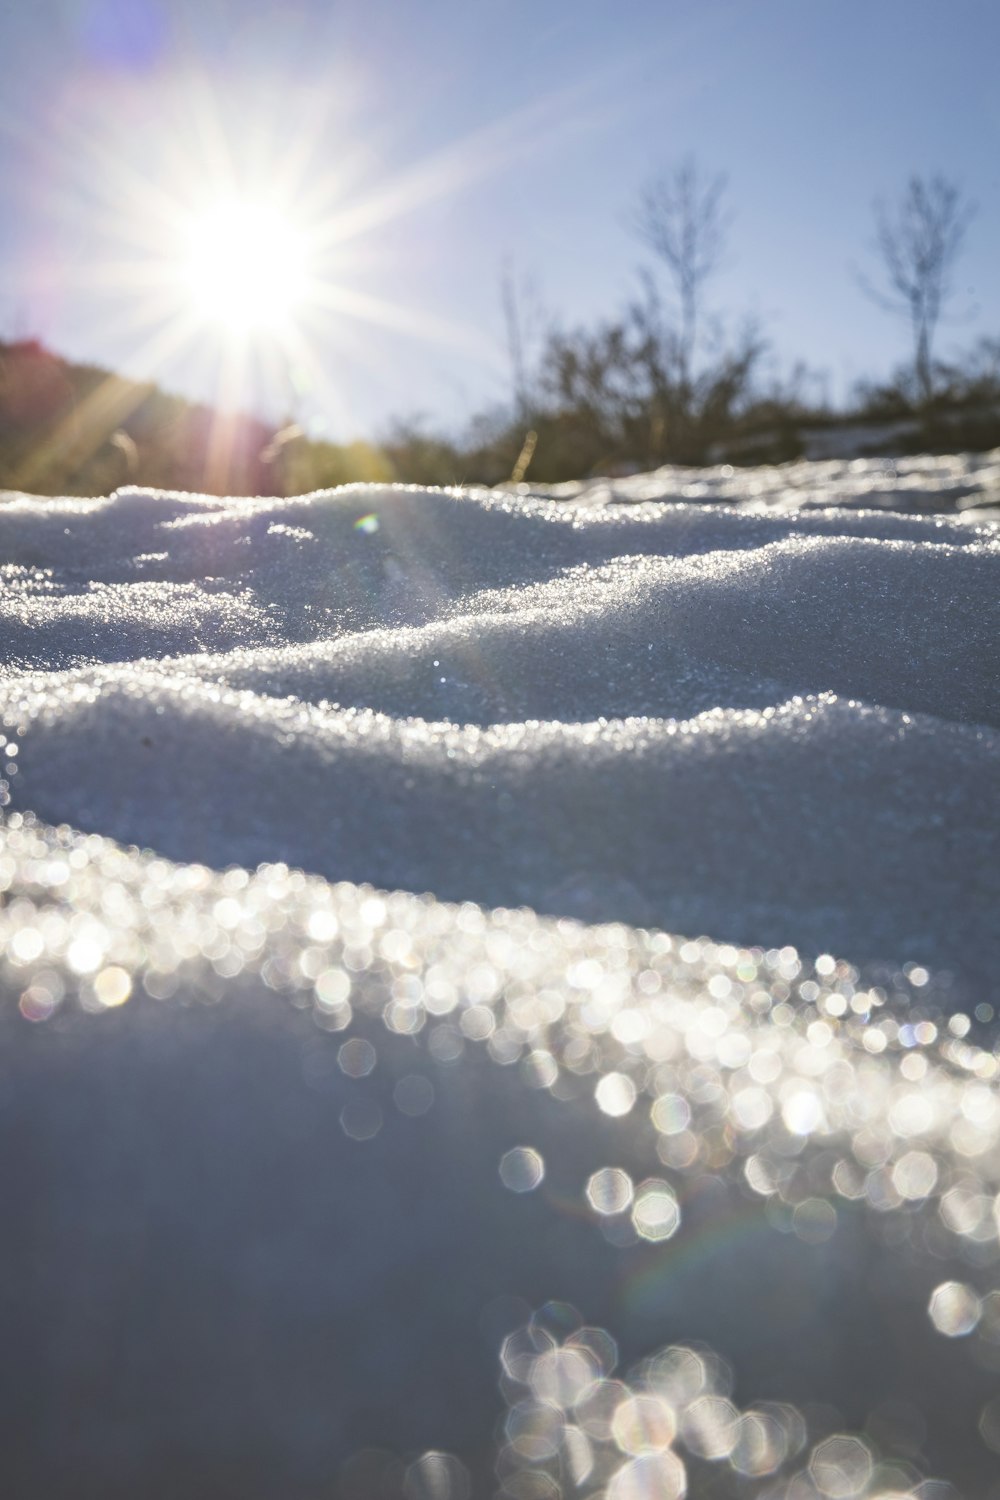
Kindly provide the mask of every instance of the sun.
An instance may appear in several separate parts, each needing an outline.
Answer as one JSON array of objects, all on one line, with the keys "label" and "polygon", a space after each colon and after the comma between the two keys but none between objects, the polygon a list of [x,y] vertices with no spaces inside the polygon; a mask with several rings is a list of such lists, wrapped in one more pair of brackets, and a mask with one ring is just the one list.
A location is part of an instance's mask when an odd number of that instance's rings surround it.
[{"label": "sun", "polygon": [[284,332],[308,302],[310,277],[307,237],[277,206],[261,201],[234,198],[217,202],[192,217],[184,234],[180,262],[180,278],[185,299],[196,318],[219,325],[235,336]]}]

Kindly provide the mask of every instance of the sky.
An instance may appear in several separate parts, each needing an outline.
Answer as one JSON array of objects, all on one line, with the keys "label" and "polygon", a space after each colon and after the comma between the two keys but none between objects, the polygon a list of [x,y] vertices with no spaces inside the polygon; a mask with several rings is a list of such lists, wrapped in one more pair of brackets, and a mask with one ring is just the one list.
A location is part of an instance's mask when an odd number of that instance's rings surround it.
[{"label": "sky", "polygon": [[[858,270],[878,279],[872,203],[897,199],[911,173],[947,173],[976,204],[938,349],[945,357],[1000,331],[1000,7],[992,0],[419,0],[36,0],[0,8],[0,184],[0,338],[36,336],[58,351],[201,399],[234,402],[338,440],[384,434],[394,420],[422,417],[447,432],[511,398],[499,284],[506,265],[520,289],[529,344],[553,324],[568,328],[613,316],[637,290],[640,269],[653,263],[628,225],[642,184],[692,152],[706,174],[725,173],[731,220],[725,263],[706,291],[712,309],[733,325],[752,315],[769,339],[775,377],[802,359],[816,374],[813,393],[844,400],[857,378],[886,376],[908,353],[908,329],[862,294]],[[315,296],[302,300],[289,324],[234,337],[177,278],[178,257],[220,193],[265,203],[307,239]]]}]

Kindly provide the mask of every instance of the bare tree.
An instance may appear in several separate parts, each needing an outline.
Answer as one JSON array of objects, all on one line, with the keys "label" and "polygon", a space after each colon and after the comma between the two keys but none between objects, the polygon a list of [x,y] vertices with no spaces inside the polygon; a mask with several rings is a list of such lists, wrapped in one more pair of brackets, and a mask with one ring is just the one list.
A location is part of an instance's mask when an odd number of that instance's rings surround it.
[{"label": "bare tree", "polygon": [[703,308],[702,297],[704,284],[719,267],[724,251],[730,219],[722,204],[727,182],[725,176],[705,177],[693,156],[688,156],[681,163],[648,182],[642,190],[633,222],[635,232],[665,264],[675,286],[680,306],[678,361],[681,389],[690,391],[693,365]]},{"label": "bare tree", "polygon": [[913,175],[897,205],[890,209],[882,200],[875,207],[877,231],[875,243],[888,284],[888,295],[861,277],[861,285],[870,297],[888,310],[909,318],[913,341],[913,367],[917,391],[924,404],[932,399],[934,392],[932,350],[936,328],[953,291],[952,272],[976,206],[964,200],[958,186],[939,174],[927,179]]}]

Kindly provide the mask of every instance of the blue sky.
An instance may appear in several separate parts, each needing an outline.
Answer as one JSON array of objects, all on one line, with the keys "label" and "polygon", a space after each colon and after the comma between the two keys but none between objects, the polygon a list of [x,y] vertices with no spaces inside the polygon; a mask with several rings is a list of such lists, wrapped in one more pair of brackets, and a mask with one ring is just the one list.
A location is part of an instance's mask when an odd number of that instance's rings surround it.
[{"label": "blue sky", "polygon": [[287,412],[336,438],[380,432],[391,417],[422,412],[449,429],[509,394],[498,285],[505,256],[531,281],[548,316],[568,325],[613,313],[634,289],[644,254],[626,226],[643,179],[691,151],[708,171],[727,173],[733,220],[727,263],[709,293],[719,313],[757,315],[772,342],[776,370],[803,358],[842,396],[857,376],[885,374],[907,351],[906,329],[863,298],[851,268],[871,262],[872,200],[898,193],[911,171],[948,173],[978,202],[939,351],[944,355],[1000,328],[1000,5],[986,0],[482,0],[234,0],[32,0],[0,9],[0,178],[6,190],[0,228],[0,336],[37,335],[60,350],[203,398],[216,395],[223,360],[218,331],[205,326],[172,339],[169,312],[150,294],[148,270],[162,259],[172,205],[203,196],[222,162],[248,193],[279,187],[296,215],[326,231],[322,272],[337,288],[340,311],[304,311],[295,354],[254,354],[243,398],[277,416]]}]

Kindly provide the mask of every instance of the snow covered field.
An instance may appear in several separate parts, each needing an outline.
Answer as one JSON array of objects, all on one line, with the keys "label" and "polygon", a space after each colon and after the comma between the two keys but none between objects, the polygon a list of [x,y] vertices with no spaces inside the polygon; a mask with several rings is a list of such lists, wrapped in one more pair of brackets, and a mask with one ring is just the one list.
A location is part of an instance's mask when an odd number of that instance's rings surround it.
[{"label": "snow covered field", "polygon": [[500,1489],[513,1500],[751,1495],[807,1500],[899,1493],[998,1495],[1000,1328],[1000,1105],[994,1012],[1000,955],[1000,454],[985,457],[805,464],[764,471],[670,471],[534,494],[359,487],[295,499],[227,501],[129,490],[100,501],[0,498],[0,983],[6,996],[0,1117],[7,1167],[2,1440],[24,1494],[368,1496],[461,1500]]}]

